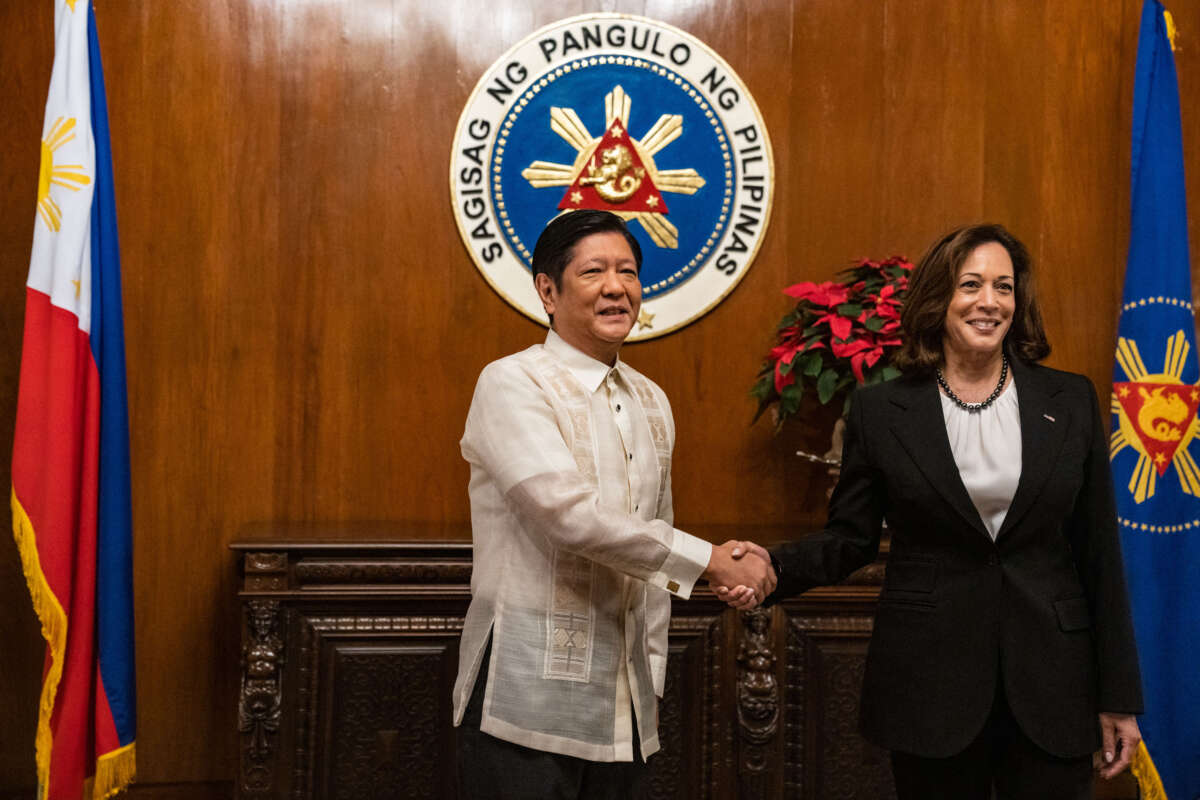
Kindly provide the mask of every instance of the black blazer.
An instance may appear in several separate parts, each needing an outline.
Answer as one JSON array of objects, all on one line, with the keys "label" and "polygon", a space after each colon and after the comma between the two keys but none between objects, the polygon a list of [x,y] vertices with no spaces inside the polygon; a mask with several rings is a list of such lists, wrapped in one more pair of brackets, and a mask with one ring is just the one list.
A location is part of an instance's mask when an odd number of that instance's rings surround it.
[{"label": "black blazer", "polygon": [[928,757],[945,757],[963,750],[983,728],[1001,680],[1010,706],[1023,731],[1044,750],[1062,757],[1084,756],[1099,748],[1097,711],[1141,713],[1141,685],[1118,536],[1106,432],[1091,382],[1081,376],[1012,360],[1011,367],[1019,398],[1023,465],[1017,491],[995,542],[991,539],[960,478],[948,440],[937,385],[932,377],[907,377],[858,390],[852,399],[844,444],[842,474],[831,498],[827,529],[773,549],[782,574],[770,602],[839,580],[876,558],[883,519],[891,535],[891,550],[868,654],[861,705],[863,735],[883,747]]}]

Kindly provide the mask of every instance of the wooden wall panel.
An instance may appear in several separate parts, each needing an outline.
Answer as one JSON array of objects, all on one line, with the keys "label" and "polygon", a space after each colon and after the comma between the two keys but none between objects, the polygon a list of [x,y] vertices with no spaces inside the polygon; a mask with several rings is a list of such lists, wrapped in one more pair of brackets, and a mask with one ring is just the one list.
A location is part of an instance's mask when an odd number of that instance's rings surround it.
[{"label": "wooden wall panel", "polygon": [[1046,217],[1042,209],[1041,176],[1045,150],[1044,128],[1047,123],[1044,113],[1047,77],[1044,67],[1045,14],[1029,13],[1028,8],[1001,0],[988,4],[986,52],[984,56],[982,90],[984,129],[988,132],[982,156],[986,167],[983,178],[981,218],[1003,222],[1024,241],[1040,265],[1042,224]]},{"label": "wooden wall panel", "polygon": [[1129,115],[1123,116],[1120,110],[1133,102],[1110,89],[1119,85],[1122,68],[1132,70],[1135,50],[1123,57],[1120,33],[1123,24],[1136,27],[1141,17],[1118,13],[1126,10],[1114,4],[1112,13],[1079,17],[1052,3],[1046,6],[1043,41],[1045,85],[1042,131],[1044,146],[1040,187],[1042,223],[1039,247],[1035,255],[1042,266],[1047,333],[1054,348],[1049,364],[1086,373],[1100,386],[1111,382],[1117,310],[1122,290],[1129,209]]},{"label": "wooden wall panel", "polygon": [[[885,100],[882,121],[884,164],[879,187],[888,194],[881,229],[893,236],[902,230],[919,250],[947,227],[979,219],[981,212],[985,135],[983,66],[989,53],[984,35],[986,4],[976,3],[947,4],[932,0],[913,3],[895,0],[888,2],[883,44],[885,60],[881,86]],[[905,252],[913,259],[920,255],[909,245]]]},{"label": "wooden wall panel", "polygon": [[26,277],[34,223],[43,110],[52,54],[38,48],[11,46],[13,42],[47,41],[53,37],[52,19],[12,4],[0,4],[0,135],[0,157],[0,490],[3,494],[5,511],[0,514],[0,638],[0,719],[7,721],[0,725],[0,796],[6,788],[27,787],[34,782],[34,736],[42,663],[39,627],[30,603],[11,530],[8,500],[11,489],[11,446],[16,408],[16,391],[20,362]]},{"label": "wooden wall panel", "polygon": [[[165,4],[96,0],[109,95],[125,282],[136,540],[141,775],[146,783],[220,786],[232,776],[237,624],[230,539],[250,520],[467,520],[466,469],[457,447],[475,378],[485,363],[543,338],[542,330],[503,303],[478,274],[458,238],[447,193],[448,148],[459,113],[482,71],[519,38],[565,15],[600,10],[645,14],[684,28],[715,47],[754,92],[774,143],[777,186],[770,229],[755,266],[731,296],[702,320],[670,336],[629,347],[625,357],[658,380],[674,401],[679,433],[674,479],[679,522],[818,525],[829,480],[791,454],[798,446],[822,450],[829,417],[817,412],[774,438],[766,421],[752,427],[749,388],[776,321],[790,305],[779,290],[799,280],[822,280],[860,256],[918,255],[934,236],[951,225],[983,218],[1006,222],[1027,242],[1039,262],[1054,364],[1108,382],[1128,228],[1128,130],[1140,3],[892,0],[496,2],[484,18],[472,0],[216,0]],[[7,486],[41,118],[51,58],[52,5],[0,3],[0,266],[0,486]],[[0,537],[0,636],[9,646],[0,657],[0,710],[14,723],[0,728],[0,795],[32,784],[32,731],[42,648],[9,538]],[[1172,2],[1179,29],[1185,146],[1194,167],[1200,153],[1200,0]],[[1193,248],[1200,247],[1200,166],[1189,172]]]}]

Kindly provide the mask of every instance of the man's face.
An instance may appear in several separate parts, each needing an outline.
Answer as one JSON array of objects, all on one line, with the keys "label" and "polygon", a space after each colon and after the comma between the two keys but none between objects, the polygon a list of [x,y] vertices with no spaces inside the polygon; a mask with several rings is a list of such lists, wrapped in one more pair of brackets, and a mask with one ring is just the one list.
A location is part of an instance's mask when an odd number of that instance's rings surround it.
[{"label": "man's face", "polygon": [[584,237],[575,244],[571,260],[563,271],[561,291],[544,272],[536,275],[536,285],[546,311],[554,317],[553,328],[563,340],[596,359],[611,364],[637,318],[641,302],[641,285],[634,256],[624,236],[616,232],[601,232]]}]

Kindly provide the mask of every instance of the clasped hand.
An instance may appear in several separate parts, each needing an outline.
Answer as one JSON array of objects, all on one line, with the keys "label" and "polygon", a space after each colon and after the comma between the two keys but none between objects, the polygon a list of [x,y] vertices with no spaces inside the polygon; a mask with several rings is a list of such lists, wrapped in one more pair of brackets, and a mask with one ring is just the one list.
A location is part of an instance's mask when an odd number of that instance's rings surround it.
[{"label": "clasped hand", "polygon": [[766,550],[755,543],[730,539],[722,545],[714,546],[708,567],[703,574],[720,600],[739,610],[752,608],[759,604],[775,589],[777,578]]}]

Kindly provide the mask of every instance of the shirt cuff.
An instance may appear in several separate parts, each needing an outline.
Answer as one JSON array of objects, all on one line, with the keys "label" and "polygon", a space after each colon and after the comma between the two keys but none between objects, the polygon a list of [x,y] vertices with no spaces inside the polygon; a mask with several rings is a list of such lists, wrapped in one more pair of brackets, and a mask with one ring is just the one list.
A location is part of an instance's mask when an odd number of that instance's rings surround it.
[{"label": "shirt cuff", "polygon": [[685,600],[689,598],[695,583],[707,567],[712,555],[712,545],[707,541],[673,528],[673,540],[671,550],[659,571],[650,576],[648,583],[659,587]]}]

